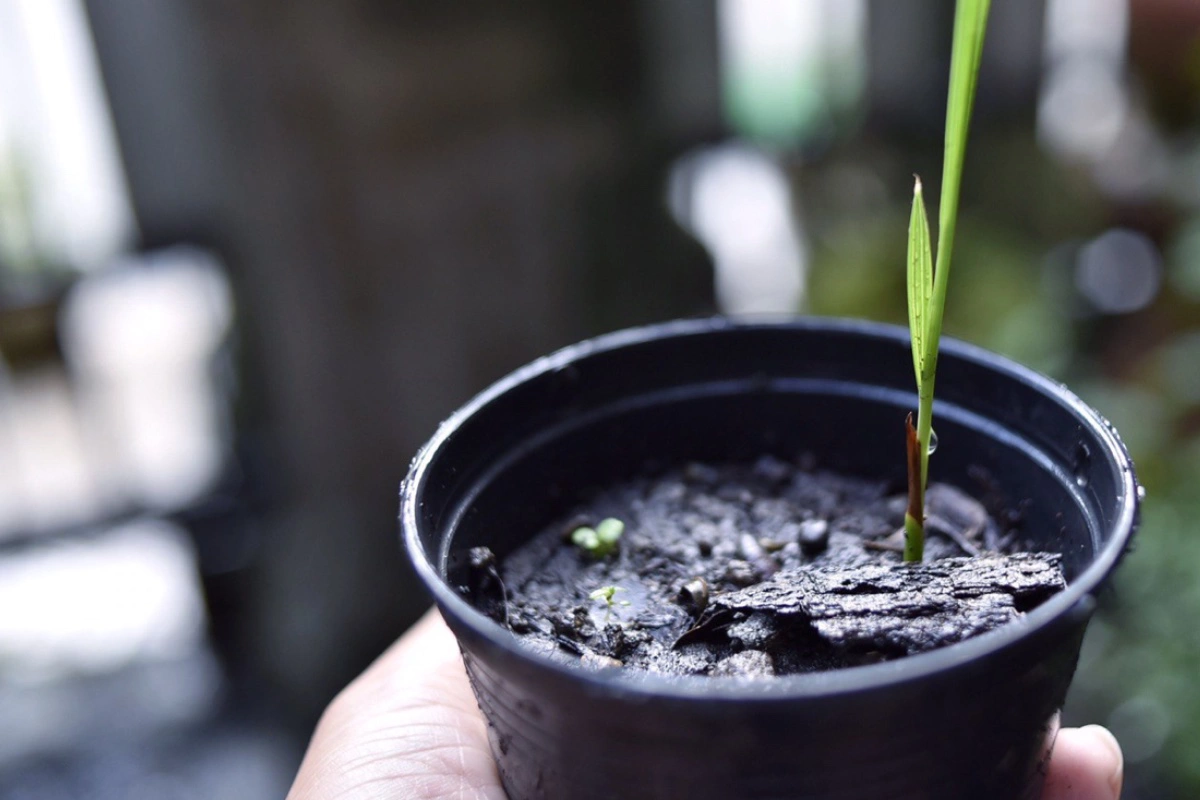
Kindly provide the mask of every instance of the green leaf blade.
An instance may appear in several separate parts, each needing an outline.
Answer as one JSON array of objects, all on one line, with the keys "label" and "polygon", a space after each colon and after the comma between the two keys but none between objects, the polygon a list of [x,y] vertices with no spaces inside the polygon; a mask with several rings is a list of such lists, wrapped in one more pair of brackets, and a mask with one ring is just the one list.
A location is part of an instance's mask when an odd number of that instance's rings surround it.
[{"label": "green leaf blade", "polygon": [[927,212],[923,200],[922,184],[918,176],[915,180],[913,201],[909,227],[907,272],[908,284],[908,310],[915,374],[918,387],[924,385],[930,365],[929,348],[937,344],[930,339],[929,325],[932,314],[931,304],[933,296],[934,268]]},{"label": "green leaf blade", "polygon": [[[910,486],[917,495],[906,518],[906,561],[920,561],[923,553],[923,500],[927,481],[937,360],[957,218],[964,158],[991,0],[957,0],[956,6],[946,121],[936,257],[926,256],[920,240],[923,234],[928,243],[928,224],[918,182],[915,191],[909,238],[908,271],[909,315],[919,402],[916,429],[909,431],[909,464]],[[932,294],[927,294],[927,280],[932,284]],[[926,271],[926,259],[934,265]]]},{"label": "green leaf blade", "polygon": [[936,350],[936,339],[940,336],[942,316],[955,234],[963,165],[990,7],[990,0],[958,0],[955,15],[945,133],[943,171],[938,216],[939,220],[935,282],[936,309],[929,328],[935,341],[930,345]]}]

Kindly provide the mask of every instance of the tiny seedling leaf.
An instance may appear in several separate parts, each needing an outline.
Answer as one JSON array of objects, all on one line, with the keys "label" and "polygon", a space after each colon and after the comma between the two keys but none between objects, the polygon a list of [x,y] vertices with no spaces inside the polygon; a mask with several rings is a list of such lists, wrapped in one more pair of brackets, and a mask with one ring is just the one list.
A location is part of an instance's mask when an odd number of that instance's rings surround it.
[{"label": "tiny seedling leaf", "polygon": [[603,601],[610,606],[613,604],[615,593],[624,590],[616,586],[604,586],[593,591],[589,594],[589,598],[598,601]]},{"label": "tiny seedling leaf", "polygon": [[604,519],[594,528],[583,525],[572,532],[570,538],[573,544],[586,552],[591,556],[598,559],[606,557],[615,551],[619,540],[624,531],[624,524],[621,520],[614,518]]},{"label": "tiny seedling leaf", "polygon": [[598,547],[600,543],[598,535],[595,529],[584,526],[574,530],[571,535],[571,540],[575,545],[588,552],[594,552]]},{"label": "tiny seedling leaf", "polygon": [[625,527],[624,523],[620,520],[615,518],[606,518],[599,523],[596,527],[596,532],[602,544],[615,545],[622,535]]},{"label": "tiny seedling leaf", "polygon": [[928,220],[923,198],[921,181],[918,176],[915,180],[908,244],[908,308],[915,376],[919,386],[924,383],[931,363],[929,358],[930,334],[928,329],[931,312],[934,270]]}]

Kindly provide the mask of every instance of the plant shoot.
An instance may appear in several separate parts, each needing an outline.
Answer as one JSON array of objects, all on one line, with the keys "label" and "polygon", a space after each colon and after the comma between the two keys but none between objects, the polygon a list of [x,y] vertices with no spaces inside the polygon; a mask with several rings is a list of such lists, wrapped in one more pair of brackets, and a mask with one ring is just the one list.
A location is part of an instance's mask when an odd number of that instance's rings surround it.
[{"label": "plant shoot", "polygon": [[918,393],[918,409],[915,427],[911,413],[906,420],[906,432],[909,496],[905,522],[904,561],[921,562],[924,551],[924,496],[927,483],[929,457],[937,441],[931,428],[936,367],[956,224],[964,157],[989,9],[991,0],[958,0],[956,6],[947,107],[936,260],[933,250],[920,179],[916,177],[908,238],[907,283],[908,311],[915,376]]},{"label": "plant shoot", "polygon": [[[615,594],[620,591],[625,591],[621,587],[613,586],[605,586],[590,592],[589,599],[600,601],[601,600],[605,602],[607,606],[611,608],[615,602]],[[621,601],[621,605],[629,605],[629,601]]]}]

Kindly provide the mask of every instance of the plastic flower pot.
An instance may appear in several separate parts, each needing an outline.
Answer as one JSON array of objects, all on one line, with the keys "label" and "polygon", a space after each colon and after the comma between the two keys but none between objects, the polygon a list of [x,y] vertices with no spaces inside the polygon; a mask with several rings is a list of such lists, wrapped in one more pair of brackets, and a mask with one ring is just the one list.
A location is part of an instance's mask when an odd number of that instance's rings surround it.
[{"label": "plastic flower pot", "polygon": [[660,466],[689,461],[749,461],[765,453],[785,458],[811,452],[823,468],[904,484],[904,415],[915,405],[907,331],[865,322],[810,319],[747,324],[718,319],[676,322],[616,333],[560,350],[500,380],[448,419],[416,458],[402,487],[401,522],[408,553],[459,642],[506,790],[514,800],[529,798],[784,798],[896,800],[1038,798],[1058,712],[1072,677],[1095,596],[1124,554],[1137,523],[1139,494],[1130,458],[1112,427],[1063,386],[994,354],[953,340],[941,345],[935,416],[940,443],[930,479],[947,482],[1019,512],[1021,542],[1026,548],[1062,552],[1069,586],[1014,624],[943,649],[873,665],[752,682],[721,678],[669,678],[624,670],[586,671],[561,654],[535,652],[474,608],[466,592],[466,550],[484,544],[502,558],[579,502],[588,491]]}]

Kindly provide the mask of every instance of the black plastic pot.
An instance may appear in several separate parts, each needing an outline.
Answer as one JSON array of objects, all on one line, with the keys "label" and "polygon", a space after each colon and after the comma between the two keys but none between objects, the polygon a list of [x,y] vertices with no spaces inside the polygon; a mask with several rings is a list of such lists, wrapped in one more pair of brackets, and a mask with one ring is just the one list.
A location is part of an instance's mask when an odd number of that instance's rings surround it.
[{"label": "black plastic pot", "polygon": [[682,321],[617,333],[557,351],[500,381],[449,418],[417,457],[402,488],[401,521],[408,553],[458,638],[505,786],[512,798],[670,798],[740,800],[767,798],[930,800],[1038,798],[1055,719],[1072,677],[1095,594],[1119,561],[1136,526],[1139,494],[1130,459],[1112,427],[1064,387],[998,356],[959,342],[943,342],[934,415],[941,446],[931,462],[931,479],[949,482],[1018,510],[1027,547],[1062,552],[1070,586],[1017,623],[942,650],[869,666],[762,682],[590,672],[525,648],[464,598],[463,552],[484,544],[503,557],[572,506],[586,491],[660,465],[690,460],[729,461],[812,452],[824,467],[903,483],[903,417],[915,404],[906,330],[859,321],[810,320],[746,324],[722,320]]}]

